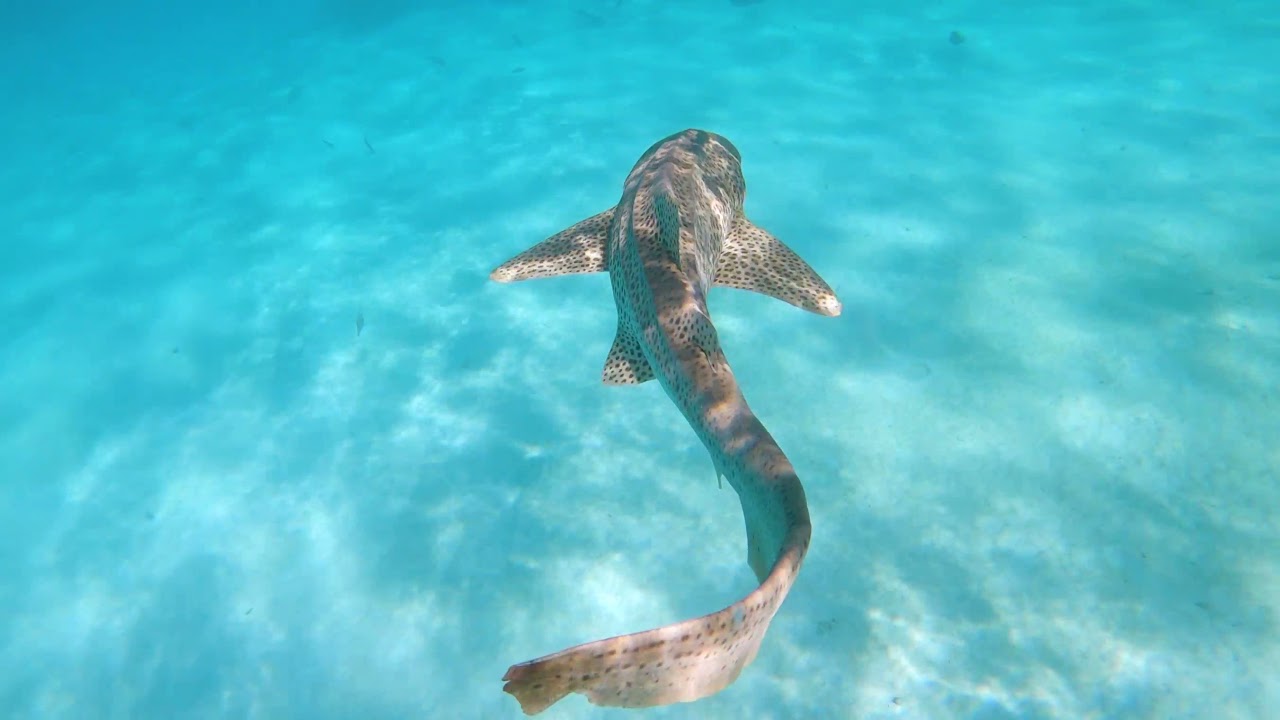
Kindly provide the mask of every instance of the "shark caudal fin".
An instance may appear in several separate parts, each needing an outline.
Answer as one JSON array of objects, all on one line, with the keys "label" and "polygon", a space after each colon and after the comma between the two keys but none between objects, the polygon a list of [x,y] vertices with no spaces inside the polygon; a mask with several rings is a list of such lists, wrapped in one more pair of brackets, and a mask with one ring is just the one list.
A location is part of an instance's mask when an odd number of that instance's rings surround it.
[{"label": "shark caudal fin", "polygon": [[754,225],[744,216],[739,216],[724,243],[719,268],[714,281],[715,285],[748,290],[770,296],[809,311],[826,316],[838,316],[842,309],[841,303],[827,283],[797,254],[766,231]]},{"label": "shark caudal fin", "polygon": [[572,692],[582,693],[595,705],[638,708],[693,701],[719,692],[735,681],[742,670],[754,659],[770,623],[788,593],[799,570],[808,541],[808,524],[802,527],[804,538],[794,538],[759,586],[746,597],[721,611],[651,630],[583,644],[538,659],[511,666],[504,676],[504,691],[516,697],[526,715],[537,714]]},{"label": "shark caudal fin", "polygon": [[606,252],[608,231],[615,212],[614,207],[581,221],[535,245],[502,264],[489,275],[491,279],[500,282],[510,282],[563,275],[602,272],[606,271]]},{"label": "shark caudal fin", "polygon": [[526,714],[537,714],[571,692],[582,693],[595,705],[628,707],[646,707],[693,701],[726,689],[754,659],[771,622],[792,587],[809,547],[811,527],[804,491],[789,462],[753,415],[750,422],[733,424],[740,439],[755,438],[755,442],[743,442],[743,456],[713,458],[718,473],[725,473],[741,500],[748,542],[748,561],[760,585],[741,600],[720,611],[659,628],[584,644],[510,667],[504,676],[504,690],[516,698]]}]

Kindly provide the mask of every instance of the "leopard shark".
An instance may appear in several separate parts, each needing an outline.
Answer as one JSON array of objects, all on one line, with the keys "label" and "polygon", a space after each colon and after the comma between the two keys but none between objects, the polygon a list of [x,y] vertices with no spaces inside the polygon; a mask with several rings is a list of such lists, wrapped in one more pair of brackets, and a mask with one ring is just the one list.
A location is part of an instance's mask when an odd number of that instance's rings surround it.
[{"label": "leopard shark", "polygon": [[760,582],[752,592],[722,610],[654,629],[590,642],[509,667],[503,690],[515,697],[526,714],[537,714],[570,693],[582,693],[593,704],[637,708],[698,700],[727,688],[756,656],[768,626],[793,585],[810,544],[811,526],[805,492],[791,462],[748,406],[725,357],[706,304],[709,289],[720,286],[756,291],[824,316],[839,316],[842,305],[828,284],[791,249],[745,217],[745,186],[740,153],[728,139],[711,132],[690,128],[656,142],[640,158],[626,178],[618,205],[576,223],[493,269],[491,279],[503,283],[570,274],[608,272],[617,310],[617,332],[601,373],[607,385],[631,385],[657,379],[709,452],[718,478],[728,481],[739,497],[746,525],[748,564]]}]

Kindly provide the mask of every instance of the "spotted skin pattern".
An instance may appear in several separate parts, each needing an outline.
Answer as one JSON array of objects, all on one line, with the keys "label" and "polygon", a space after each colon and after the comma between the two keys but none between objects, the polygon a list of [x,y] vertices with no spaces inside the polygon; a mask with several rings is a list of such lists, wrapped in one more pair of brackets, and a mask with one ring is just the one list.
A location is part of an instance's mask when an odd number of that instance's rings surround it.
[{"label": "spotted skin pattern", "polygon": [[501,282],[509,282],[551,275],[557,275],[602,272],[606,270],[604,239],[614,214],[615,210],[611,208],[576,224],[560,232],[508,261],[491,274],[491,279]]},{"label": "spotted skin pattern", "polygon": [[[773,617],[790,590],[810,543],[811,527],[804,490],[789,460],[748,406],[726,360],[707,309],[706,292],[715,284],[762,292],[822,315],[837,316],[842,307],[827,284],[799,257],[766,232],[749,223],[742,211],[745,189],[739,152],[725,137],[692,128],[659,141],[642,156],[628,176],[619,205],[563,231],[500,266],[490,277],[501,282],[582,272],[596,265],[595,252],[602,251],[618,312],[618,332],[602,373],[606,384],[632,384],[657,378],[708,450],[716,470],[738,494],[747,528],[748,562],[760,584],[744,598],[717,612],[655,629],[587,643],[508,668],[504,690],[517,698],[525,714],[537,714],[571,692],[584,693],[593,704],[641,708],[692,701],[725,689],[753,659]],[[574,249],[587,252],[588,258],[570,257]]]},{"label": "spotted skin pattern", "polygon": [[831,290],[799,256],[767,232],[741,217],[736,220],[723,246],[720,267],[715,280],[715,285],[751,290],[783,300],[793,305],[818,314],[833,316],[840,314],[841,307]]},{"label": "spotted skin pattern", "polygon": [[646,358],[638,341],[628,333],[619,331],[608,355],[603,373],[603,382],[611,385],[638,384],[654,378],[654,373]]}]

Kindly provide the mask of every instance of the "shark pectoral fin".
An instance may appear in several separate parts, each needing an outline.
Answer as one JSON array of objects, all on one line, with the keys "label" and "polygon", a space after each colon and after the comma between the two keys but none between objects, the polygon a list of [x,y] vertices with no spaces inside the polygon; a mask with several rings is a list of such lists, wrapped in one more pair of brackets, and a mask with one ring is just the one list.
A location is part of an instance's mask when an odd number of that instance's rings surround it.
[{"label": "shark pectoral fin", "polygon": [[838,316],[842,309],[841,303],[827,283],[802,259],[793,251],[766,231],[754,225],[744,216],[739,216],[723,246],[721,262],[713,284],[753,291],[779,299],[808,311],[827,316]]},{"label": "shark pectoral fin", "polygon": [[505,262],[489,274],[491,279],[500,282],[509,282],[562,275],[601,272],[606,271],[606,249],[608,231],[614,215],[612,208],[578,223],[552,236]]},{"label": "shark pectoral fin", "polygon": [[626,330],[620,320],[618,331],[605,363],[602,375],[603,383],[610,385],[622,385],[639,384],[653,379],[655,375],[651,365],[644,355],[640,345],[632,335]]}]

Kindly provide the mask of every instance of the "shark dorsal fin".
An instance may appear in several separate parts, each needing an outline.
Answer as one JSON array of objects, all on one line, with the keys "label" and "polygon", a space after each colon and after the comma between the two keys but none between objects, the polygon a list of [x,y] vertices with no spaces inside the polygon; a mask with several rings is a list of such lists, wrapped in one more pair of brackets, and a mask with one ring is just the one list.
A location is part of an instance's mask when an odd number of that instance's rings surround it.
[{"label": "shark dorsal fin", "polygon": [[610,209],[581,221],[535,245],[502,264],[491,273],[490,278],[499,282],[510,282],[563,275],[602,272],[606,271],[606,252],[608,232],[616,210]]},{"label": "shark dorsal fin", "polygon": [[654,214],[659,241],[670,257],[683,267],[684,262],[681,251],[680,220],[678,205],[665,193],[661,192],[655,194],[652,199],[652,210]]},{"label": "shark dorsal fin", "polygon": [[655,375],[651,365],[644,355],[640,345],[626,328],[624,323],[620,320],[616,336],[606,360],[602,375],[603,383],[610,385],[621,385],[638,384],[654,379]]},{"label": "shark dorsal fin", "polygon": [[814,313],[836,317],[841,311],[841,304],[828,284],[797,254],[769,233],[753,224],[744,216],[739,216],[724,243],[719,267],[714,281],[714,285],[749,290],[773,297]]}]

